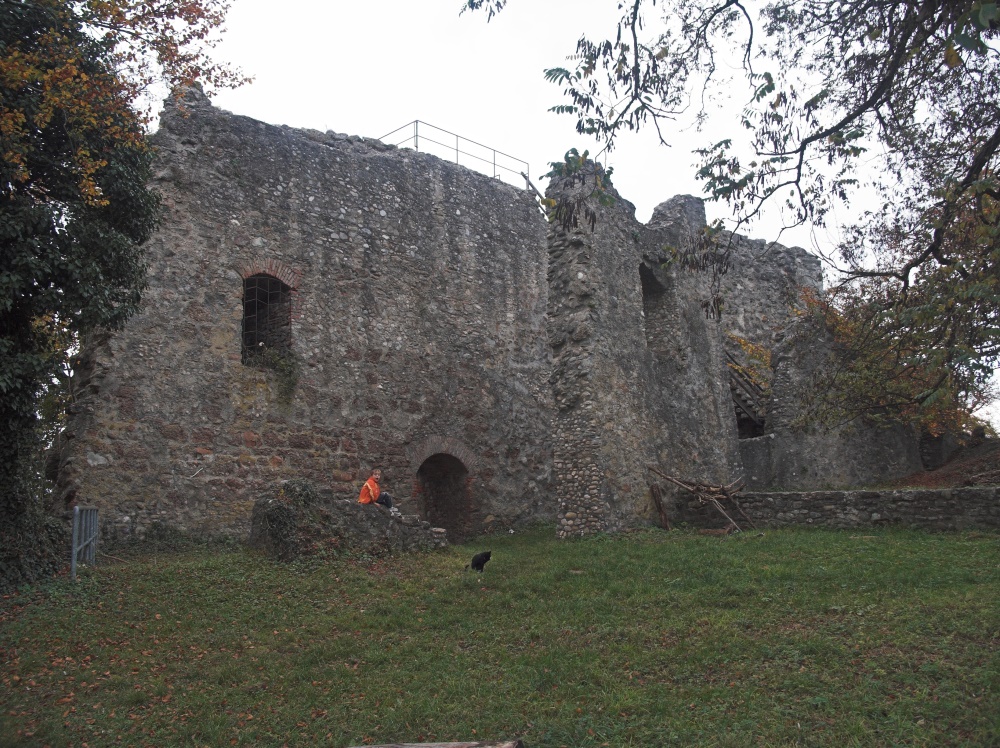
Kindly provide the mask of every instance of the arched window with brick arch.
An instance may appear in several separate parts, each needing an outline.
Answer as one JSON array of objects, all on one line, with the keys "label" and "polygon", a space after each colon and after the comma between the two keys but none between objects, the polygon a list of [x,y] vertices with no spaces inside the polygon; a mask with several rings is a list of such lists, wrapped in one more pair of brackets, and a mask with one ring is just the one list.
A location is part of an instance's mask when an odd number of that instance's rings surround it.
[{"label": "arched window with brick arch", "polygon": [[245,277],[243,283],[242,358],[244,364],[260,363],[268,353],[282,355],[291,351],[291,331],[293,288],[278,278],[266,273],[257,273]]}]

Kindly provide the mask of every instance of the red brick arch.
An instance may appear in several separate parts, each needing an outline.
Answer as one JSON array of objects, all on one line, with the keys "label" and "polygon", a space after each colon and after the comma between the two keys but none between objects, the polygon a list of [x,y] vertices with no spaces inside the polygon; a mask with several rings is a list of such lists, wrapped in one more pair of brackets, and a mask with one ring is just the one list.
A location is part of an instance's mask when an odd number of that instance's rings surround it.
[{"label": "red brick arch", "polygon": [[302,277],[302,273],[299,269],[292,267],[281,261],[271,258],[256,258],[243,263],[238,270],[244,281],[252,276],[260,274],[266,274],[278,279],[291,289],[291,319],[297,319],[301,313],[299,287]]},{"label": "red brick arch", "polygon": [[471,474],[480,461],[479,457],[466,445],[457,439],[438,435],[430,435],[407,451],[412,473],[416,474],[422,464],[431,456],[441,453],[452,455],[461,461]]},{"label": "red brick arch", "polygon": [[301,280],[302,274],[300,270],[289,266],[280,260],[272,259],[252,259],[240,267],[241,276],[245,279],[257,274],[267,274],[277,278],[293,289],[297,289]]}]

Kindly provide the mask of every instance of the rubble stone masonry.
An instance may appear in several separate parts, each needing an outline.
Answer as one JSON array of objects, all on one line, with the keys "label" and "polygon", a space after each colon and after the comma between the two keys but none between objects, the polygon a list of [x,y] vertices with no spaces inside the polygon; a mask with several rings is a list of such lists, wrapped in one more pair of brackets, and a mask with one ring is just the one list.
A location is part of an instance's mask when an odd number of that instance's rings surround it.
[{"label": "rubble stone masonry", "polygon": [[[157,521],[185,530],[247,536],[253,502],[290,478],[306,479],[338,500],[354,501],[371,468],[382,467],[383,485],[406,514],[446,529],[452,541],[529,522],[557,522],[561,537],[611,531],[655,521],[650,466],[690,481],[730,483],[751,468],[753,489],[795,488],[804,471],[784,469],[800,443],[791,416],[774,420],[780,436],[741,457],[726,360],[727,328],[767,349],[778,344],[794,313],[801,286],[820,288],[819,263],[804,250],[769,247],[738,237],[721,319],[705,312],[706,275],[678,262],[676,250],[695,246],[705,224],[704,206],[696,198],[678,197],[659,205],[647,226],[636,221],[632,205],[615,193],[600,206],[580,180],[552,180],[549,196],[575,198],[598,215],[575,225],[547,220],[533,194],[435,157],[352,136],[274,126],[216,109],[194,89],[166,108],[154,140],[158,152],[154,186],[164,198],[163,224],[147,247],[149,282],[141,312],[122,329],[85,340],[68,427],[54,452],[57,508],[97,505],[107,534],[140,533]],[[904,450],[877,452],[863,439],[811,434],[810,453],[836,455],[807,474],[813,485],[837,483],[843,462],[862,465],[848,475],[855,484],[911,469],[906,459],[864,462],[857,454],[910,454]],[[775,402],[795,403],[779,389],[806,381],[791,355],[775,383]],[[670,515],[682,500],[671,485],[662,485]]]},{"label": "rubble stone masonry", "polygon": [[[402,501],[407,512],[434,514],[434,501],[459,508],[444,525],[456,535],[554,514],[545,492],[552,460],[548,345],[545,326],[546,290],[545,222],[530,193],[424,154],[398,151],[377,141],[273,126],[215,109],[196,90],[164,113],[155,139],[159,168],[155,180],[166,210],[162,227],[148,246],[149,284],[141,313],[120,332],[89,342],[83,399],[75,406],[59,481],[60,501],[98,505],[105,525],[120,533],[161,520],[185,530],[246,533],[253,501],[283,479],[299,477],[333,489],[334,497],[354,499],[370,468],[383,467],[385,489]],[[291,289],[290,351],[268,366],[243,364],[244,280],[257,274],[276,278]],[[455,459],[423,481],[417,476],[422,464],[444,453]]]}]

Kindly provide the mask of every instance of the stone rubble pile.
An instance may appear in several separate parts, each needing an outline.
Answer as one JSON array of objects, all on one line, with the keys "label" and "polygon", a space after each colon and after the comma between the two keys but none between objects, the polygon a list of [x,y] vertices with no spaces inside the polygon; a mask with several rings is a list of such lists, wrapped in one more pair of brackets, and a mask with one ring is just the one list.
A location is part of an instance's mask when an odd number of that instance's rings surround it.
[{"label": "stone rubble pile", "polygon": [[331,550],[373,553],[383,553],[433,549],[448,545],[446,530],[435,527],[413,515],[403,515],[379,505],[361,505],[354,501],[333,498],[316,489],[306,481],[292,480],[284,483],[273,495],[256,501],[253,508],[249,544],[276,559],[286,561]]}]

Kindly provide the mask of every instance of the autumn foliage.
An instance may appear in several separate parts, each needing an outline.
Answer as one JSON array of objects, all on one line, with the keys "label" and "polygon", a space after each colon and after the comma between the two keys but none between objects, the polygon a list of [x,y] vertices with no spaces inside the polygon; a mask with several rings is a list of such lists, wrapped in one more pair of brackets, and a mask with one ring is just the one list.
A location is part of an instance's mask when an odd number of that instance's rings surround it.
[{"label": "autumn foliage", "polygon": [[986,326],[977,324],[975,304],[954,296],[934,298],[934,284],[922,285],[900,301],[881,279],[870,281],[865,287],[847,286],[835,289],[826,296],[806,295],[807,308],[824,324],[836,343],[829,367],[819,374],[810,398],[809,419],[830,424],[860,418],[905,421],[932,435],[969,431],[979,423],[972,414],[993,397],[990,388],[990,369],[981,363],[982,338],[986,336]]},{"label": "autumn foliage", "polygon": [[[244,79],[239,74],[211,61],[207,54],[213,43],[212,34],[222,25],[228,5],[218,0],[96,0],[70,4],[59,0],[0,0],[0,16],[5,23],[4,46],[0,56],[0,82],[5,96],[0,116],[4,177],[22,183],[31,179],[31,163],[38,150],[37,134],[47,130],[55,118],[69,143],[69,172],[82,197],[92,204],[105,203],[96,175],[109,165],[104,152],[92,142],[96,134],[106,146],[145,149],[144,128],[149,123],[149,112],[134,109],[142,94],[161,80],[172,89],[199,81],[218,86],[240,85]],[[32,102],[10,100],[11,94],[31,90]],[[91,64],[99,56],[101,65]]]},{"label": "autumn foliage", "polygon": [[68,341],[101,328],[118,326],[137,310],[146,279],[141,246],[156,226],[159,199],[147,188],[152,154],[145,135],[150,115],[136,103],[156,80],[172,88],[204,79],[211,85],[237,85],[241,77],[207,57],[213,34],[223,21],[227,5],[219,0],[93,0],[69,3],[57,0],[0,0],[0,516],[0,583],[32,578],[41,569],[26,562],[25,548],[44,555],[38,513],[40,490],[34,460],[40,448],[35,430],[41,394],[51,386],[53,373],[63,365]]}]

